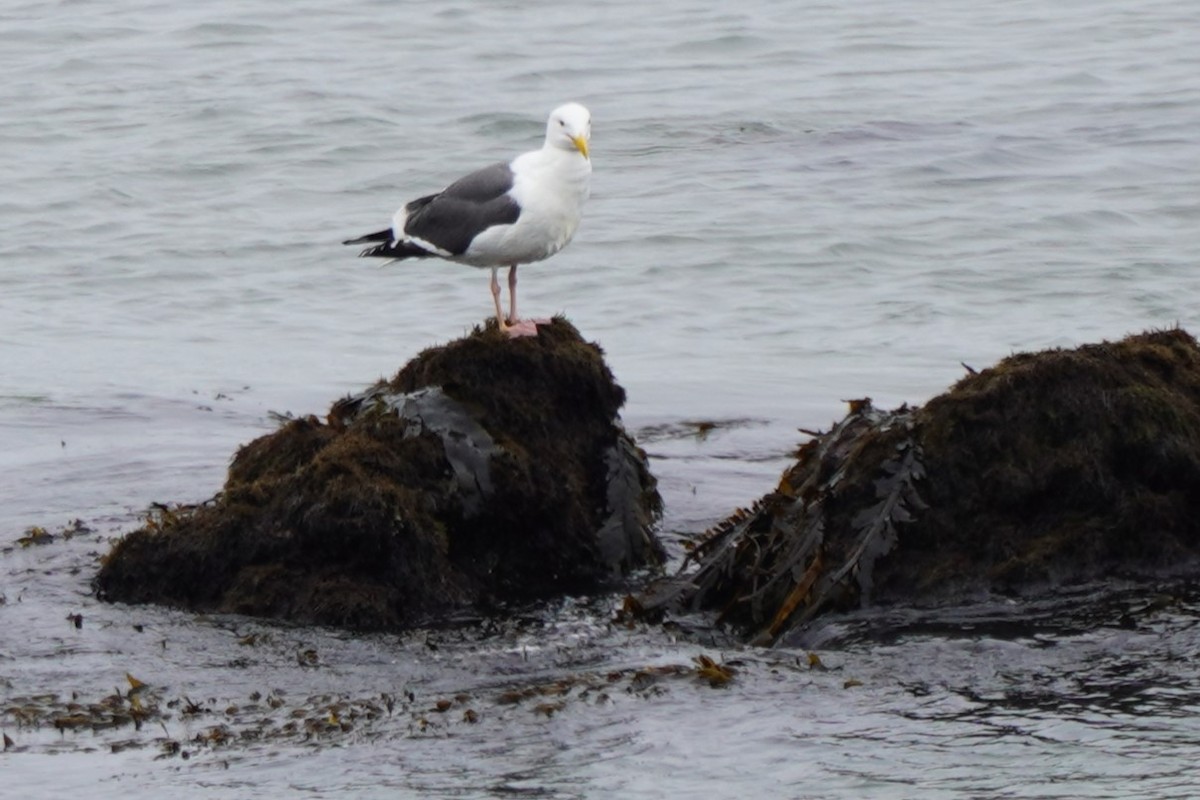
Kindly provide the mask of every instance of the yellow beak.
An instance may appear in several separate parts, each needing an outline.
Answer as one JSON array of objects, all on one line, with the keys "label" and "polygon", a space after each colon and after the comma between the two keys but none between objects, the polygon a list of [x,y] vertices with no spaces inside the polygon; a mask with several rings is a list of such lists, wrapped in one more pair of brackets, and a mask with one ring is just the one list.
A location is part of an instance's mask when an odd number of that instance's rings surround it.
[{"label": "yellow beak", "polygon": [[590,159],[589,152],[588,143],[583,136],[574,136],[572,140],[577,149],[581,152],[585,159]]}]

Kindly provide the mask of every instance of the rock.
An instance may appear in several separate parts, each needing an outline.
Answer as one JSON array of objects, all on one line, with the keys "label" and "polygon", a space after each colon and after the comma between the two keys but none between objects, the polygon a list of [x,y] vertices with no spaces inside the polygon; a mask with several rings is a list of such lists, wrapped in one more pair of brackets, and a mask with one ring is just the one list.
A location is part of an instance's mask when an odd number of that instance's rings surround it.
[{"label": "rock", "polygon": [[713,608],[751,640],[765,645],[805,626],[822,611],[881,603],[937,602],[981,593],[1032,594],[1066,583],[1135,577],[1155,578],[1200,572],[1200,348],[1189,333],[1176,329],[1131,336],[1121,341],[1008,357],[992,368],[968,376],[923,407],[881,412],[865,400],[852,402],[847,418],[802,446],[775,491],[714,527],[696,546],[678,575],[655,584],[632,605],[643,613]]},{"label": "rock", "polygon": [[457,614],[487,612],[505,604],[594,591],[612,585],[634,569],[660,565],[663,553],[652,531],[662,506],[643,454],[621,427],[617,414],[625,398],[595,345],[584,342],[570,323],[558,318],[533,337],[509,339],[491,327],[420,354],[391,380],[334,404],[326,420],[305,416],[242,447],[233,459],[223,491],[195,508],[161,509],[142,528],[122,538],[107,557],[94,583],[101,598],[112,601],[159,603],[199,610],[233,612],[371,630],[397,629]]}]

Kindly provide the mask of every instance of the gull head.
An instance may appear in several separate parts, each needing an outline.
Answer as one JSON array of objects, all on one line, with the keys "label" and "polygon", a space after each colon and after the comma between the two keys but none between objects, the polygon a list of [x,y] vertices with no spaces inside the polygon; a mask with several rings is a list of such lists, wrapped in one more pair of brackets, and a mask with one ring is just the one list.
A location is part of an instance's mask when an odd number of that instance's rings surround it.
[{"label": "gull head", "polygon": [[565,150],[577,151],[583,155],[585,159],[589,158],[589,145],[591,133],[591,120],[590,113],[584,106],[572,102],[560,106],[551,112],[547,125],[546,144]]}]

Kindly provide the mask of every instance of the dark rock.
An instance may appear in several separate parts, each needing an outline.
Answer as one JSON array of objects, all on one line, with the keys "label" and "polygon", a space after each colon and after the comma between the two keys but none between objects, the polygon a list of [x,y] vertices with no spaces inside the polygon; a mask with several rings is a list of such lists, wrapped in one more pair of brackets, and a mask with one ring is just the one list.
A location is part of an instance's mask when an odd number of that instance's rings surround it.
[{"label": "dark rock", "polygon": [[1120,578],[1197,574],[1200,558],[1200,347],[1185,331],[1174,329],[1068,350],[1015,355],[965,379],[921,408],[881,412],[866,400],[853,402],[847,418],[802,446],[774,492],[719,524],[701,540],[678,575],[653,585],[633,606],[643,614],[667,609],[713,609],[755,642],[771,643],[828,609],[858,607],[872,603],[942,601],[975,593],[1032,594],[1060,584]]},{"label": "dark rock", "polygon": [[367,629],[396,629],[464,611],[485,612],[504,604],[593,591],[611,585],[635,568],[659,565],[662,552],[650,528],[660,513],[660,500],[643,454],[621,428],[616,414],[625,400],[597,346],[584,342],[570,323],[558,318],[533,337],[509,339],[490,327],[419,355],[392,380],[334,404],[326,420],[299,418],[239,449],[222,492],[202,506],[161,510],[115,545],[95,579],[99,596],[111,601],[148,602]]}]

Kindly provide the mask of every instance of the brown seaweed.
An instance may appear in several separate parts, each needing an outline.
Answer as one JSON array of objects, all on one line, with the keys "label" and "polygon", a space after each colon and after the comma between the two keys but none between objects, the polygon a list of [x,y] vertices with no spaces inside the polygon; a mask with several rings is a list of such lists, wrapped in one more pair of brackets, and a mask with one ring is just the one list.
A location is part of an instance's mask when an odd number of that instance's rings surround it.
[{"label": "brown seaweed", "polygon": [[[829,603],[844,605],[854,598],[870,596],[872,565],[896,546],[897,526],[911,519],[911,510],[922,506],[915,484],[921,478],[920,447],[911,439],[911,411],[882,412],[865,399],[852,402],[850,414],[827,433],[816,436],[797,451],[797,463],[782,476],[776,489],[749,509],[739,509],[704,536],[675,577],[656,586],[638,600],[645,614],[668,608],[717,608],[719,619],[756,632],[748,638],[758,644],[771,644],[783,631],[812,617]],[[830,508],[844,501],[843,494],[857,486],[859,472],[881,446],[891,447],[895,455],[875,465],[874,503],[855,513],[849,540],[826,541]]]},{"label": "brown seaweed", "polygon": [[364,629],[395,629],[462,612],[486,612],[505,604],[597,591],[637,568],[657,566],[662,554],[652,529],[662,505],[644,456],[621,427],[617,413],[625,398],[596,345],[584,341],[570,323],[558,318],[531,337],[510,340],[491,327],[420,354],[392,379],[334,403],[325,421],[312,416],[295,419],[238,450],[223,490],[209,502],[190,507],[161,507],[142,528],[124,537],[107,557],[95,582],[101,598],[277,617]]},{"label": "brown seaweed", "polygon": [[938,601],[972,592],[1033,593],[1043,586],[1120,576],[1194,574],[1200,561],[1200,347],[1187,332],[1173,328],[1074,349],[1015,355],[986,370],[972,371],[950,390],[922,407],[880,411],[867,400],[852,401],[846,418],[801,446],[777,488],[749,509],[739,509],[704,535],[675,576],[657,582],[627,605],[632,612],[657,616],[669,611],[711,610],[754,642],[770,645],[824,611],[885,602]]}]

